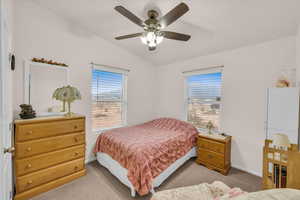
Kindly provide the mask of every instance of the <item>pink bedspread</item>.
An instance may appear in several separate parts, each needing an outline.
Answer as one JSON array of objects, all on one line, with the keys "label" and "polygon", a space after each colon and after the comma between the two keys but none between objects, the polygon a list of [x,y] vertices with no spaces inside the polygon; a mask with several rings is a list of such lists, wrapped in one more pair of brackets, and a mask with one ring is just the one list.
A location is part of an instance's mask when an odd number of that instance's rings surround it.
[{"label": "pink bedspread", "polygon": [[99,135],[93,152],[102,152],[107,154],[120,163],[124,168],[128,169],[128,178],[131,182],[136,190],[141,195],[148,194],[152,187],[152,180],[179,158],[185,155],[196,143],[196,136],[198,132],[196,128],[190,124],[179,120],[168,118],[161,118],[139,125],[114,129],[105,132]]}]

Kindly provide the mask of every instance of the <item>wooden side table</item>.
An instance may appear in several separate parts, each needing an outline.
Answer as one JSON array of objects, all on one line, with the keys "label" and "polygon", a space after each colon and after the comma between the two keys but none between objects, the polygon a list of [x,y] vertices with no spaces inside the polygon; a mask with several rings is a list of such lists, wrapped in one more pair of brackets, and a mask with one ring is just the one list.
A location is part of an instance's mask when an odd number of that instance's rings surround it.
[{"label": "wooden side table", "polygon": [[199,134],[197,138],[197,157],[196,162],[199,164],[206,166],[207,168],[215,170],[223,174],[223,175],[227,175],[231,167],[231,136],[227,136],[223,138],[211,136],[207,134]]}]

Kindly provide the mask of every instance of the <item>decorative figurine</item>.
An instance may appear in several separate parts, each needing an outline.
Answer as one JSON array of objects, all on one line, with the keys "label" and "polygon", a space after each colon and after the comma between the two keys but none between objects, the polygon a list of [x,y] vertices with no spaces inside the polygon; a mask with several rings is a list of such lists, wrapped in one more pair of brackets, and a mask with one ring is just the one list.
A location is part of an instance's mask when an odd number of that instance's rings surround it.
[{"label": "decorative figurine", "polygon": [[277,88],[281,88],[290,87],[290,82],[289,81],[284,79],[281,79],[277,81],[276,86]]},{"label": "decorative figurine", "polygon": [[296,68],[292,68],[288,67],[290,68],[285,68],[281,69],[280,74],[276,82],[276,87],[278,88],[295,87],[296,85]]},{"label": "decorative figurine", "polygon": [[36,112],[33,110],[31,105],[29,104],[22,104],[20,105],[21,109],[21,113],[19,114],[22,120],[23,119],[31,119],[36,117]]}]

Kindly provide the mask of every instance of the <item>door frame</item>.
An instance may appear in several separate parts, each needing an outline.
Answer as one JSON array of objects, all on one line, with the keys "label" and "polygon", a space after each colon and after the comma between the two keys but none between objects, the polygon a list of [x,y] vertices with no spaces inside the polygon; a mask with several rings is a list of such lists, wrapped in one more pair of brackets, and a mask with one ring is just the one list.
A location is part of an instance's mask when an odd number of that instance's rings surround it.
[{"label": "door frame", "polygon": [[[0,87],[0,131],[0,152],[1,150],[2,152],[4,147],[3,140],[3,135],[4,125],[3,120],[4,122],[3,107],[3,77],[4,69],[3,71],[4,66],[3,61],[3,54],[4,48],[3,39],[3,26],[4,20],[3,15],[3,0],[0,0]],[[0,184],[0,194],[1,200],[4,195],[4,184]],[[4,179],[4,175],[2,168],[3,169],[1,166],[0,173],[0,182],[3,183]],[[4,163],[4,154],[1,152],[0,153],[0,163]]]},{"label": "door frame", "polygon": [[[0,0],[0,87],[0,133],[1,133],[0,138],[0,150],[1,151],[0,154],[0,163],[4,163],[4,153],[1,153],[3,152],[4,146],[3,142],[4,120],[3,101],[4,101],[3,97],[4,97],[3,93],[3,89],[4,65],[3,59],[4,55],[4,47],[3,40],[4,42],[3,31],[4,15],[3,10],[4,12],[3,4],[3,0]],[[4,174],[3,167],[1,167],[0,172],[0,182],[3,183],[5,180]],[[3,196],[4,198],[4,184],[1,184],[0,190],[0,194],[1,200]]]},{"label": "door frame", "polygon": [[[3,74],[4,72],[3,67],[4,69],[3,58],[4,55],[3,50],[4,52],[3,41],[4,37],[3,36],[3,25],[4,21],[3,6],[3,0],[0,0],[0,87],[0,132],[0,156],[0,163],[4,163],[4,155],[3,151],[4,147],[3,140],[4,123],[3,105]],[[3,171],[1,166],[0,173],[0,197],[3,197],[4,195],[4,176]]]},{"label": "door frame", "polygon": [[[10,130],[9,126],[11,122],[9,111],[10,113],[10,109],[6,108],[11,106],[9,101],[10,101],[8,92],[11,81],[10,74],[8,57],[9,53],[9,46],[8,44],[9,40],[7,31],[8,9],[9,9],[7,0],[0,0],[0,163],[4,165],[0,167],[0,199],[7,200],[12,200],[12,184],[11,186],[12,181],[11,160],[11,155],[4,154],[4,148],[10,147],[11,144],[7,144],[7,139],[10,139],[4,134],[9,134]],[[4,171],[4,169],[11,171],[11,175],[7,175]],[[10,167],[5,166],[9,162]],[[8,158],[10,161],[7,162]]]}]

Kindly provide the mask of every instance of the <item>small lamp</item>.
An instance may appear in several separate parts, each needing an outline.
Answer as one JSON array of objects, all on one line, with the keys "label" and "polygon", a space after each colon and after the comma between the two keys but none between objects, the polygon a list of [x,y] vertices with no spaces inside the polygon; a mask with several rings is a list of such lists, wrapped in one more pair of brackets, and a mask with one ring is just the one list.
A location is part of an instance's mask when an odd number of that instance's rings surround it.
[{"label": "small lamp", "polygon": [[215,128],[213,123],[211,122],[213,121],[209,121],[206,126],[206,127],[208,130],[208,134],[212,134],[212,129]]},{"label": "small lamp", "polygon": [[288,149],[290,147],[290,143],[287,135],[278,133],[279,134],[274,134],[273,137],[273,143],[274,147],[276,147],[280,149]]},{"label": "small lamp", "polygon": [[[69,85],[61,88],[56,89],[53,95],[53,99],[54,98],[61,101],[65,104],[66,102],[68,105],[68,114],[67,112],[66,116],[70,116],[72,115],[71,108],[71,103],[75,101],[75,100],[79,100],[81,99],[81,95],[78,89]],[[64,106],[65,108],[65,105]]]},{"label": "small lamp", "polygon": [[60,100],[60,94],[62,90],[63,86],[62,88],[57,88],[54,92],[52,96],[52,98],[54,98],[55,99],[63,102],[63,106],[61,111],[59,112],[66,112],[66,108],[65,107],[66,101],[64,100]]}]

